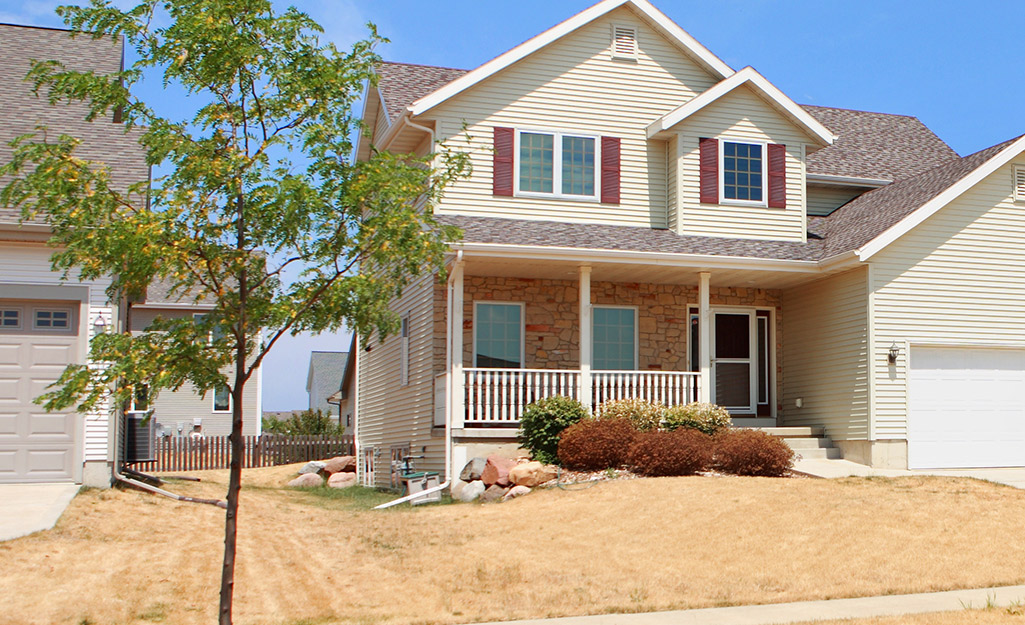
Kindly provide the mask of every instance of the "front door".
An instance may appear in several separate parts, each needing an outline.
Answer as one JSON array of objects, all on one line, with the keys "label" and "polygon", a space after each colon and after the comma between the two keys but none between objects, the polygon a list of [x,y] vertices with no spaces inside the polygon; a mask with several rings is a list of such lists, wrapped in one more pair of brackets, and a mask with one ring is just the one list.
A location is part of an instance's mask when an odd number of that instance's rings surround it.
[{"label": "front door", "polygon": [[756,345],[755,340],[753,311],[729,312],[713,312],[712,353],[712,366],[711,373],[713,402],[728,409],[731,413],[754,414],[756,398],[756,369],[753,361]]}]

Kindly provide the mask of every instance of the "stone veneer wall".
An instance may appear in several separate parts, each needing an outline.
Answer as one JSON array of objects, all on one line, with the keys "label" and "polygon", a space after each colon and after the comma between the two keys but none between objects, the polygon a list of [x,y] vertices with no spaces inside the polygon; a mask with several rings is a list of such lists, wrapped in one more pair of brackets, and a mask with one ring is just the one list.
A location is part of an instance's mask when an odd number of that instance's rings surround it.
[{"label": "stone veneer wall", "polygon": [[[466,276],[464,282],[463,362],[465,367],[473,367],[473,301],[525,302],[525,367],[535,369],[574,369],[579,367],[578,284],[577,280],[564,280]],[[688,307],[698,305],[697,286],[605,282],[592,280],[592,299],[594,305],[636,306],[638,310],[638,362],[640,370],[687,371]],[[712,287],[710,294],[711,306],[743,306],[774,309],[775,313],[776,337],[776,365],[775,380],[777,405],[782,394],[781,382],[782,360],[781,291],[740,287]],[[446,286],[438,283],[435,288],[435,329],[434,373],[445,372],[446,312]]]}]

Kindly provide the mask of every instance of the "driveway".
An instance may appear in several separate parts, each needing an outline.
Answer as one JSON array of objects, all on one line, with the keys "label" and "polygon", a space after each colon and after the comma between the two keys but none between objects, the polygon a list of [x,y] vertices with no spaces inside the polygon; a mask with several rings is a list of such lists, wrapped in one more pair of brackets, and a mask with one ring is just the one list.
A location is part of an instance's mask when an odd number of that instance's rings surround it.
[{"label": "driveway", "polygon": [[40,531],[52,528],[60,516],[79,490],[79,485],[66,483],[46,483],[42,484],[0,484],[0,541],[4,541]]},{"label": "driveway", "polygon": [[796,461],[794,470],[816,477],[833,478],[855,476],[872,476],[893,477],[923,475],[930,475],[950,477],[969,477],[1025,489],[1025,468],[934,469],[928,470],[877,469],[846,460],[809,459]]}]

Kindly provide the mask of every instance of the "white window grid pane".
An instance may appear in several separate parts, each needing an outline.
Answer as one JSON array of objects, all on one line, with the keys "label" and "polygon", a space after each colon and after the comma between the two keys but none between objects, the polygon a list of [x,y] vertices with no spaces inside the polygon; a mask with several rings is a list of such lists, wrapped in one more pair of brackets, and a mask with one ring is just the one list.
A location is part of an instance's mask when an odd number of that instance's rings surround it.
[{"label": "white window grid pane", "polygon": [[635,368],[635,311],[631,309],[597,308],[594,309],[592,338],[593,344],[593,365],[595,369],[611,370],[630,370]]},{"label": "white window grid pane", "polygon": [[739,200],[762,201],[762,191],[764,177],[762,151],[761,145],[725,142],[724,147],[723,170],[723,190],[725,199]]},{"label": "white window grid pane", "polygon": [[70,322],[70,316],[67,310],[36,310],[34,314],[34,326],[37,328],[42,328],[65,329],[69,328]]},{"label": "white window grid pane", "polygon": [[227,386],[223,385],[216,388],[214,394],[214,411],[221,412],[225,412],[231,410],[231,403],[230,390]]},{"label": "white window grid pane", "polygon": [[593,138],[579,137],[563,137],[562,146],[562,193],[570,195],[594,195],[595,169],[595,143]]},{"label": "white window grid pane", "polygon": [[0,327],[11,328],[18,328],[21,324],[21,311],[18,309],[5,309],[0,312]]},{"label": "white window grid pane", "polygon": [[520,309],[519,305],[501,304],[478,304],[477,310],[476,333],[476,356],[478,366],[485,366],[496,361],[501,361],[511,367],[522,367]]},{"label": "white window grid pane", "polygon": [[520,187],[522,191],[549,193],[553,193],[554,177],[554,135],[531,133],[520,133]]}]

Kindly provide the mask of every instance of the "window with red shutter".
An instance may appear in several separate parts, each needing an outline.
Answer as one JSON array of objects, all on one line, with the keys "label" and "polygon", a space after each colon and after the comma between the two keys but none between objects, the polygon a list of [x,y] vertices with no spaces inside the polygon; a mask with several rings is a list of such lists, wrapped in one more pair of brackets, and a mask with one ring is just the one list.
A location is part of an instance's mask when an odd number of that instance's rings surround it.
[{"label": "window with red shutter", "polygon": [[494,127],[494,136],[493,177],[493,194],[497,196],[513,196],[514,156],[515,131],[511,128]]},{"label": "window with red shutter", "polygon": [[602,169],[601,174],[601,203],[620,204],[621,157],[620,138],[603,136],[601,146]]},{"label": "window with red shutter", "polygon": [[719,148],[719,141],[714,138],[703,138],[699,140],[700,164],[700,203],[719,204],[719,160],[718,156]]},{"label": "window with red shutter", "polygon": [[773,208],[786,208],[786,149],[784,144],[768,144],[768,207]]}]

